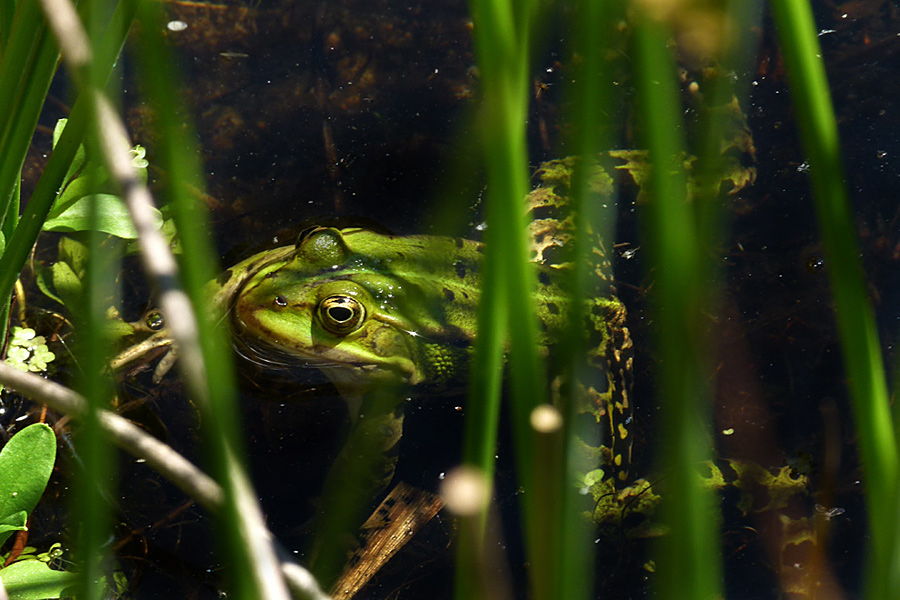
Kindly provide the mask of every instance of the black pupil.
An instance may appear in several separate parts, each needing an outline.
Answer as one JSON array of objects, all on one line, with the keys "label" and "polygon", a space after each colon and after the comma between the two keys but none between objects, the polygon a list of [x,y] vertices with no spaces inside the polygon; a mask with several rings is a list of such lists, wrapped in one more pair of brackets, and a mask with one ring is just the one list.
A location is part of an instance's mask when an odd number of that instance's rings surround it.
[{"label": "black pupil", "polygon": [[351,319],[353,315],[353,311],[349,308],[342,306],[337,306],[328,308],[328,315],[335,321],[341,323],[345,322]]},{"label": "black pupil", "polygon": [[280,295],[277,295],[274,300],[275,305],[281,307],[287,306],[288,303],[286,298]]}]

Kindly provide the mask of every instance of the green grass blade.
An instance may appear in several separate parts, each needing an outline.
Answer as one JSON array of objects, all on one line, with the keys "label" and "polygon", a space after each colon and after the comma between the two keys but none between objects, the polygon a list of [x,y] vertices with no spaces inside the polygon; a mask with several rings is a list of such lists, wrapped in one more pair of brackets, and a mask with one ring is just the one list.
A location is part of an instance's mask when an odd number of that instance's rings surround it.
[{"label": "green grass blade", "polygon": [[[59,53],[54,39],[47,33],[35,1],[23,0],[20,4],[23,13],[15,21],[17,28],[27,25],[33,26],[32,36],[20,34],[18,28],[10,42],[12,50],[4,54],[4,59],[0,64],[0,111],[0,215],[3,219],[0,229],[4,234],[6,245],[3,252],[5,257],[10,241],[8,235],[17,225],[19,207],[21,172],[32,137],[57,64]],[[0,278],[8,283],[6,287],[0,287],[0,298],[9,299],[15,281],[30,250],[30,245],[18,265],[4,264],[0,258]],[[6,340],[9,302],[3,300],[4,307],[0,312],[0,340]],[[33,15],[34,9],[39,14]]]},{"label": "green grass blade", "polygon": [[[508,325],[510,377],[518,475],[527,492],[523,499],[526,536],[532,567],[531,576],[535,599],[550,595],[549,559],[537,558],[536,551],[549,549],[538,547],[540,516],[536,512],[535,465],[532,446],[534,436],[529,423],[530,413],[544,399],[545,381],[537,356],[537,327],[533,299],[536,283],[535,273],[529,262],[522,201],[528,191],[528,157],[525,130],[528,115],[529,83],[530,28],[535,16],[536,3],[532,1],[518,3],[507,0],[473,0],[470,5],[475,27],[475,46],[482,77],[483,93],[482,130],[488,181],[487,220],[482,307],[479,317],[479,338],[476,344],[476,369],[498,368],[504,328]],[[474,374],[468,406],[497,406],[498,373]],[[484,462],[485,451],[493,438],[488,432],[481,443],[466,442],[473,455],[468,460]],[[483,415],[486,419],[476,425],[486,428],[496,421],[494,416]]]},{"label": "green grass blade", "polygon": [[[98,204],[92,202],[89,206],[89,249],[82,307],[75,314],[78,337],[78,352],[81,368],[81,382],[88,408],[81,423],[76,447],[84,473],[75,482],[74,513],[80,526],[77,533],[78,552],[81,558],[77,576],[78,597],[90,600],[98,600],[104,597],[111,579],[105,547],[112,534],[109,500],[114,475],[109,442],[99,422],[99,410],[111,405],[112,387],[106,374],[108,361],[107,350],[110,346],[104,336],[108,298],[114,298],[114,274],[119,272],[119,254],[97,227],[100,217]],[[81,61],[72,60],[74,55],[87,46],[99,48],[99,41],[89,42],[80,28],[79,18],[70,2],[43,3],[42,5],[62,45],[69,50],[66,57],[70,72],[85,97],[92,98],[94,86],[106,77],[95,69],[89,52],[84,53]],[[92,20],[99,21],[96,16],[100,11],[99,0],[95,0],[85,5]],[[87,142],[88,151],[94,154],[99,146],[95,138]],[[114,56],[97,62],[109,65],[115,60]],[[99,27],[94,26],[94,40],[100,40]],[[109,47],[110,52],[117,53],[116,47]],[[91,104],[87,112],[94,113]],[[101,183],[95,180],[89,187]]]},{"label": "green grass blade", "polygon": [[[483,273],[486,280],[495,282],[491,288],[485,287],[478,309],[479,328],[470,377],[463,446],[463,462],[478,469],[483,474],[485,483],[493,481],[501,400],[504,349],[508,324],[505,318],[506,290],[493,270],[502,268],[498,260],[485,261]],[[482,581],[481,568],[486,550],[484,537],[489,508],[485,506],[481,515],[464,519],[460,528],[457,541],[457,567],[455,575],[455,599],[460,600],[475,600],[490,597],[490,592]]]},{"label": "green grass blade", "polygon": [[[5,215],[14,195],[24,160],[58,61],[59,53],[54,39],[47,31],[34,0],[23,0],[21,9],[22,17],[16,19],[14,34],[10,42],[11,48],[0,66],[0,116],[0,212]],[[20,27],[33,27],[27,34],[19,35]],[[31,14],[36,10],[37,16]]]},{"label": "green grass blade", "polygon": [[[559,351],[567,354],[562,363],[568,365],[567,380],[580,381],[587,367],[586,342],[584,334],[585,302],[592,284],[592,230],[607,242],[607,249],[611,250],[615,223],[600,216],[599,198],[591,190],[589,165],[593,165],[601,151],[609,148],[608,120],[611,107],[612,84],[602,55],[614,37],[612,30],[615,14],[611,3],[601,0],[587,0],[575,4],[571,23],[575,38],[571,53],[581,58],[576,64],[571,88],[572,106],[571,122],[576,124],[571,142],[580,161],[576,164],[572,177],[570,207],[575,220],[574,257],[568,292],[571,299],[569,328]],[[584,502],[584,497],[573,483],[578,476],[597,466],[576,464],[583,441],[596,438],[596,431],[579,431],[577,385],[570,385],[571,392],[561,408],[564,419],[564,461],[556,483],[561,492],[561,505],[555,516],[557,523],[553,526],[559,538],[556,544],[556,580],[555,598],[592,598],[594,572],[594,530],[586,525],[580,509]],[[615,209],[606,214],[615,214]]]},{"label": "green grass blade", "polygon": [[900,556],[897,513],[898,503],[898,450],[894,423],[892,419],[881,351],[873,311],[868,297],[854,229],[854,220],[848,200],[837,127],[811,8],[805,0],[775,0],[771,4],[784,57],[803,146],[809,161],[815,203],[834,299],[838,325],[865,477],[866,497],[872,541],[872,550],[866,591],[869,598],[888,598],[900,593]]},{"label": "green grass blade", "polygon": [[697,427],[708,423],[706,382],[701,369],[702,343],[700,336],[701,310],[704,305],[701,248],[696,237],[694,217],[686,198],[686,177],[681,161],[684,144],[681,134],[680,99],[675,77],[675,65],[666,45],[670,35],[662,24],[645,17],[636,21],[634,30],[635,74],[643,136],[651,158],[650,199],[642,217],[645,235],[656,265],[655,312],[660,358],[659,395],[663,428],[660,449],[670,484],[662,517],[672,533],[661,540],[659,560],[659,589],[673,599],[710,600],[719,596],[720,571],[716,520],[708,517],[715,512],[713,498],[701,487],[700,480],[693,470],[695,464],[711,455],[703,435],[697,435]]},{"label": "green grass blade", "polygon": [[[98,232],[90,232],[89,257],[85,282],[85,303],[83,309],[77,313],[83,316],[76,324],[79,335],[78,354],[83,374],[81,385],[88,407],[80,424],[77,448],[83,467],[83,476],[76,479],[75,516],[80,526],[78,530],[78,550],[81,557],[78,580],[79,592],[78,597],[87,600],[98,600],[103,597],[105,589],[103,577],[106,573],[108,557],[104,548],[112,534],[111,508],[109,501],[115,470],[113,466],[111,445],[99,422],[98,410],[109,407],[112,391],[108,378],[104,375],[108,357],[104,351],[109,346],[102,333],[106,320],[105,309],[113,290],[113,275],[119,271],[120,265],[115,252],[101,247],[101,243],[106,236]],[[92,220],[97,221],[97,210],[93,207]]]},{"label": "green grass blade", "polygon": [[[37,0],[22,0],[17,4],[8,38],[2,40],[5,45],[0,64],[0,87],[4,92],[0,97],[0,143],[8,136],[8,131],[16,119],[28,77],[38,47],[46,32],[46,26]],[[6,166],[0,162],[0,167]]]},{"label": "green grass blade", "polygon": [[[7,238],[7,247],[0,259],[0,297],[9,297],[19,273],[23,267],[40,232],[77,149],[83,141],[87,126],[90,108],[84,98],[80,98],[76,103],[69,117],[67,125],[47,163],[22,215],[20,222],[11,236]],[[98,77],[108,78],[123,46],[135,14],[137,4],[136,0],[126,0],[117,5],[103,39],[100,54],[95,60],[94,71]],[[4,222],[5,233],[8,225]]]},{"label": "green grass blade", "polygon": [[186,118],[175,85],[178,78],[173,68],[176,62],[161,38],[164,28],[161,7],[151,2],[144,2],[139,11],[143,32],[138,49],[141,71],[151,105],[156,109],[157,125],[162,142],[158,164],[168,175],[167,193],[183,247],[180,264],[184,287],[190,298],[199,321],[200,343],[207,382],[189,383],[203,408],[208,444],[207,458],[225,493],[225,505],[217,532],[222,542],[221,555],[228,565],[232,596],[241,600],[287,595],[279,574],[265,580],[266,571],[271,569],[267,554],[270,550],[240,516],[244,510],[256,511],[259,507],[249,506],[252,492],[243,463],[245,455],[239,423],[240,410],[237,401],[237,383],[232,364],[231,345],[222,324],[212,322],[204,287],[219,272],[208,231],[205,207],[189,192],[190,188],[203,189],[202,172],[195,143],[185,127]]},{"label": "green grass blade", "polygon": [[9,39],[15,12],[16,4],[15,0],[0,0],[0,61],[2,61],[6,44]]},{"label": "green grass blade", "polygon": [[[109,297],[115,298],[115,274],[121,270],[120,254],[99,229],[100,207],[96,201],[88,207],[91,226],[85,291],[87,303],[82,312],[86,319],[81,324],[80,333],[83,338],[80,353],[83,357],[85,378],[83,384],[88,410],[81,424],[83,436],[80,448],[82,454],[86,476],[80,487],[78,514],[83,525],[79,539],[79,549],[83,557],[82,570],[79,574],[80,599],[99,600],[104,598],[112,581],[107,542],[114,535],[109,503],[110,491],[115,489],[116,471],[114,467],[112,446],[99,421],[99,410],[110,406],[113,393],[111,381],[106,377],[110,345],[103,334],[107,321],[106,309]],[[108,0],[85,0],[82,6],[86,13],[85,21],[92,55],[80,87],[83,96],[94,100],[90,90],[101,88],[107,80],[109,65],[113,64],[121,48],[115,45],[102,45],[102,14],[106,12]],[[86,145],[89,152],[99,156],[101,124],[94,119],[92,134]],[[88,102],[91,113],[96,114],[93,102]]]}]

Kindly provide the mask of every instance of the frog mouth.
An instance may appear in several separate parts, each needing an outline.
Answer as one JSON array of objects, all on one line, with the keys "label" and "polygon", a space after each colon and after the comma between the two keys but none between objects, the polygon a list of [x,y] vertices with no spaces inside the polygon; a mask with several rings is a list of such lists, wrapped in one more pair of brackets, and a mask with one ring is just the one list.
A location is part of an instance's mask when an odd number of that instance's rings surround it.
[{"label": "frog mouth", "polygon": [[240,336],[233,336],[233,346],[237,355],[260,369],[278,371],[300,369],[316,369],[343,368],[351,366],[341,362],[325,360],[313,354],[302,355],[295,350],[289,351],[274,343],[261,340],[247,339]]},{"label": "frog mouth", "polygon": [[257,340],[244,339],[239,336],[233,336],[233,347],[238,357],[263,370],[282,370],[311,367],[310,361],[303,361],[296,356],[283,351],[276,346]]},{"label": "frog mouth", "polygon": [[237,335],[232,338],[235,352],[242,360],[263,372],[277,374],[281,377],[287,377],[301,387],[318,385],[316,371],[326,377],[328,381],[346,391],[350,390],[368,388],[380,380],[409,381],[409,374],[402,365],[380,364],[364,361],[339,360],[328,358],[316,353],[304,353],[294,349],[289,350],[269,341],[248,338]]}]

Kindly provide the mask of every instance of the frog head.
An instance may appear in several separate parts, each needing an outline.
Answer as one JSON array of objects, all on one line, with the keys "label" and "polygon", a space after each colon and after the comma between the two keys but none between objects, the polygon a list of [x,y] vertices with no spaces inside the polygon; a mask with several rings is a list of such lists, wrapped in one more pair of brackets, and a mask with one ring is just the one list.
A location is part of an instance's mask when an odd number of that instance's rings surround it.
[{"label": "frog head", "polygon": [[318,228],[302,236],[291,259],[263,269],[250,278],[237,296],[234,305],[234,323],[239,335],[264,344],[284,354],[316,365],[343,390],[364,387],[378,381],[392,380],[417,385],[429,379],[428,358],[421,337],[421,323],[400,307],[408,305],[421,306],[423,300],[415,286],[392,272],[389,260],[373,261],[371,254],[349,246],[340,230],[329,228]]}]

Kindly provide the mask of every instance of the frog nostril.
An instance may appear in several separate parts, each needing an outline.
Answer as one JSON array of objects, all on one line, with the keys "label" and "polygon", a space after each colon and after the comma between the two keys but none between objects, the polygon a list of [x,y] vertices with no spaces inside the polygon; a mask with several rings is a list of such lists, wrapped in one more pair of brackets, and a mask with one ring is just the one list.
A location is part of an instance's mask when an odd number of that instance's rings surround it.
[{"label": "frog nostril", "polygon": [[282,295],[279,295],[275,296],[274,301],[275,306],[281,307],[285,307],[289,304],[288,303],[287,299],[283,296]]}]

